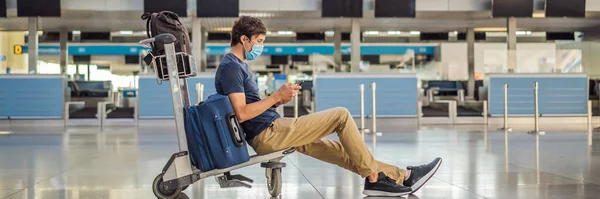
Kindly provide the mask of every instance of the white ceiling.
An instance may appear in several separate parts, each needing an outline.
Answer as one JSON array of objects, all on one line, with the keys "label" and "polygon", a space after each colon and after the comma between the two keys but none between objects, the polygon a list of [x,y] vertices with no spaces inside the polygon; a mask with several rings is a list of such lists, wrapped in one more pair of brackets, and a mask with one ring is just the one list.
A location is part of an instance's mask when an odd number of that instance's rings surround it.
[{"label": "white ceiling", "polygon": [[[359,19],[362,30],[393,30],[448,31],[463,30],[470,27],[506,27],[506,19],[492,19],[489,12],[418,12],[416,19],[386,18],[373,18],[371,12],[366,12],[364,18]],[[74,11],[64,10],[61,18],[39,18],[39,30],[56,31],[61,27],[67,27],[71,30],[94,31],[112,31],[127,30],[140,31],[145,30],[145,22],[140,19],[142,12],[126,11]],[[284,12],[271,12],[249,13],[254,15],[265,16],[261,17],[270,30],[319,31],[333,30],[337,26],[344,31],[350,31],[351,18],[320,18],[320,12],[310,11],[286,11]],[[579,31],[600,25],[600,18],[595,17],[598,13],[587,13],[595,18],[576,19],[570,18],[521,18],[517,20],[518,29],[537,31]],[[27,30],[28,22],[27,18],[11,17],[0,19],[0,30],[14,30],[23,31]],[[201,20],[202,26],[212,31],[226,29],[233,24],[234,18],[205,18]],[[191,18],[183,18],[185,24],[191,27]],[[195,16],[192,12],[189,16]]]}]

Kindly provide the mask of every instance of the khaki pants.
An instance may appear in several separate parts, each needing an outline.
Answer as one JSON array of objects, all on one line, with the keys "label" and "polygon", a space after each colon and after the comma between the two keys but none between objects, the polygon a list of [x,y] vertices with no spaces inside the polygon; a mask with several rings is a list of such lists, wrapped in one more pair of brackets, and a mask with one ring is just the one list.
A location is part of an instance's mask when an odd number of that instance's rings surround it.
[{"label": "khaki pants", "polygon": [[[402,184],[404,179],[404,170],[394,166],[375,160],[370,153],[352,117],[346,108],[334,108],[311,114],[297,118],[280,118],[274,121],[272,125],[266,129],[253,139],[249,143],[258,154],[262,155],[285,149],[294,148],[299,152],[328,163],[334,164],[365,177],[374,172],[383,172],[389,177],[395,180],[398,184]],[[337,132],[340,142],[323,138],[334,132]]]}]

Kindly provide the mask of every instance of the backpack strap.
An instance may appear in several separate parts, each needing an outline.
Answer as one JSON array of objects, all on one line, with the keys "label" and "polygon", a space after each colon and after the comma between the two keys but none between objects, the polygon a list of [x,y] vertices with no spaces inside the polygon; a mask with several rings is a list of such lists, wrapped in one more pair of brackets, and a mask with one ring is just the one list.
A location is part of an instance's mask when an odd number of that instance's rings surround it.
[{"label": "backpack strap", "polygon": [[[152,13],[147,23],[148,25],[147,35],[151,38],[157,36],[152,33],[152,30],[156,30],[158,28],[154,27],[156,26],[156,18],[157,18],[159,14],[157,13]],[[153,43],[152,41],[151,46],[154,52],[155,51],[155,49],[156,51],[154,41]]]},{"label": "backpack strap", "polygon": [[147,37],[150,38],[151,38],[150,33],[150,20],[151,14],[149,13],[144,13],[146,14],[142,15],[142,19],[145,20],[146,20],[146,27]]}]

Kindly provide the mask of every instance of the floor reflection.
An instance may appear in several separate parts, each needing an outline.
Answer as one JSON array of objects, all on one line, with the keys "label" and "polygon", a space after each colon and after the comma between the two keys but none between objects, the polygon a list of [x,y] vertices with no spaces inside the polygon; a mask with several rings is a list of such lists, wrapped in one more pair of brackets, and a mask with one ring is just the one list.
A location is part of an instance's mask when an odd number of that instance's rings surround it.
[{"label": "floor reflection", "polygon": [[[600,145],[588,146],[589,130],[555,131],[545,126],[548,132],[545,136],[527,134],[528,127],[511,132],[494,130],[489,130],[484,126],[424,126],[418,129],[413,127],[401,128],[395,123],[383,120],[377,126],[384,135],[377,138],[377,159],[400,167],[423,164],[438,156],[444,158],[444,163],[434,178],[418,192],[405,198],[468,198],[598,198],[600,187]],[[44,198],[59,199],[101,198],[106,199],[143,199],[154,198],[151,189],[152,180],[162,168],[172,153],[177,151],[177,139],[171,127],[141,127],[97,128],[79,127],[70,129],[34,127],[7,128],[10,133],[0,133],[0,198],[15,199]],[[363,177],[295,152],[283,160],[289,164],[283,171],[283,192],[280,198],[293,199],[317,199],[376,198],[381,197],[364,197],[362,190]],[[248,176],[255,180],[252,189],[236,188],[222,190],[213,178],[204,179],[188,188],[179,198],[207,199],[240,199],[269,198],[263,169],[258,166],[252,166],[233,172]],[[368,146],[372,147],[372,137],[366,135],[365,140]],[[600,140],[597,134],[592,134],[592,141]]]}]

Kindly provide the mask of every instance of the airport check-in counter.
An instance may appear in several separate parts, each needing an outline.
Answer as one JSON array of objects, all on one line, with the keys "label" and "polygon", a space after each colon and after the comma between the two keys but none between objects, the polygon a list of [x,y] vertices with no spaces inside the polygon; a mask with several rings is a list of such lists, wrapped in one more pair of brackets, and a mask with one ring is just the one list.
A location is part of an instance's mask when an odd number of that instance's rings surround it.
[{"label": "airport check-in counter", "polygon": [[336,107],[346,107],[354,117],[360,117],[360,84],[364,84],[364,110],[367,117],[372,117],[372,92],[371,83],[376,82],[376,117],[403,117],[414,118],[418,116],[417,103],[418,93],[417,78],[416,74],[398,73],[324,73],[315,75],[314,84],[316,111],[320,111]]},{"label": "airport check-in counter", "polygon": [[67,77],[62,75],[14,74],[0,75],[0,120],[37,119],[63,119],[65,111],[64,104],[68,98],[67,87]]},{"label": "airport check-in counter", "polygon": [[507,101],[508,116],[511,118],[524,118],[531,119],[534,115],[534,83],[538,81],[538,111],[540,118],[553,118],[557,119],[584,118],[588,116],[588,75],[581,73],[540,73],[534,74],[514,73],[508,74],[488,74],[483,86],[487,88],[487,96],[489,103],[489,111],[490,117],[496,119],[501,118],[504,114],[504,84],[508,84]]},{"label": "airport check-in counter", "polygon": [[[158,85],[156,76],[150,75],[141,75],[138,84],[139,85],[138,102],[138,119],[170,119],[174,118],[172,105],[171,107],[172,101],[170,93],[169,82],[165,81]],[[202,95],[204,100],[210,95],[216,93],[214,82],[215,80],[215,73],[201,73],[194,77],[187,78],[188,89],[189,93],[190,103],[194,104],[198,104],[198,94],[195,88],[197,83],[200,83],[204,85],[204,89]]]}]

